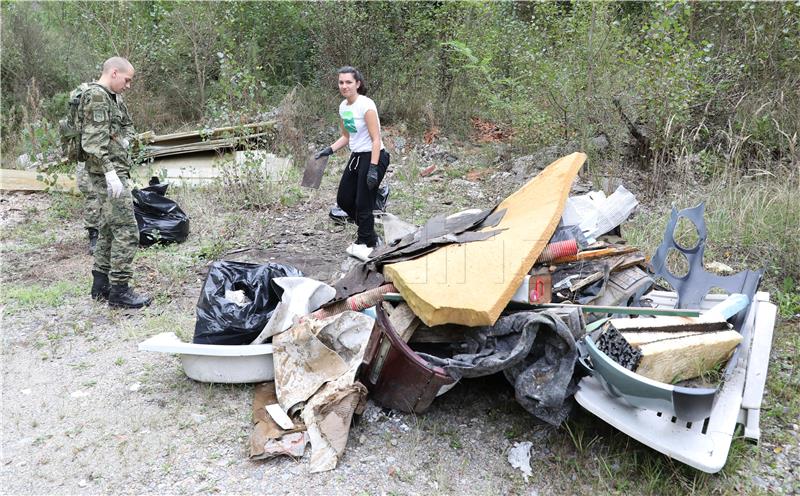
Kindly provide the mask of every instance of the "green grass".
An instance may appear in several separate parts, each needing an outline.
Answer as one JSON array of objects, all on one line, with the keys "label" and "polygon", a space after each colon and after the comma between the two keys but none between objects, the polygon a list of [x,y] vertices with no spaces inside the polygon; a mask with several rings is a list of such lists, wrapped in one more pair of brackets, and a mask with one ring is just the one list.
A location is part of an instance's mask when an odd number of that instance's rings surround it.
[{"label": "green grass", "polygon": [[0,239],[4,244],[3,251],[27,252],[35,250],[52,244],[56,242],[56,234],[50,231],[52,225],[41,220],[29,217],[27,220],[13,228],[0,231]]},{"label": "green grass", "polygon": [[[746,269],[755,270],[766,268],[767,290],[775,289],[787,276],[795,281],[800,280],[800,196],[797,177],[791,177],[784,181],[767,178],[733,180],[720,180],[704,188],[686,188],[673,202],[678,210],[695,206],[702,201],[706,202],[705,219],[708,233],[704,262],[718,261],[729,265],[738,270]],[[630,245],[639,247],[651,256],[663,238],[665,228],[669,219],[669,210],[663,206],[656,209],[644,210],[624,225],[624,235]],[[685,235],[685,230],[680,230],[679,235]]]},{"label": "green grass", "polygon": [[18,311],[27,309],[49,307],[58,307],[62,305],[71,297],[81,296],[88,292],[89,282],[85,281],[60,281],[46,286],[34,284],[18,285],[10,285],[6,284],[0,285],[0,304],[10,306],[9,311]]},{"label": "green grass", "polygon": [[800,314],[800,288],[791,277],[785,277],[781,285],[776,291],[774,297],[779,310],[779,315],[784,318],[789,319]]},{"label": "green grass", "polygon": [[[782,424],[795,423],[800,416],[800,325],[796,322],[781,322],[775,329],[773,350],[768,372],[767,387],[768,392],[763,406],[764,416]],[[781,430],[779,435],[789,437],[785,430]]]},{"label": "green grass", "polygon": [[121,323],[121,336],[130,341],[140,341],[157,334],[164,332],[174,332],[183,342],[191,342],[194,331],[195,316],[193,312],[183,312],[162,308],[149,308],[142,311],[142,318],[135,320],[127,320]]},{"label": "green grass", "polygon": [[552,448],[558,459],[569,464],[579,477],[591,481],[594,491],[603,494],[727,494],[749,485],[749,477],[741,475],[752,471],[744,466],[757,462],[758,447],[740,437],[734,438],[726,465],[719,474],[706,474],[674,460],[622,434],[585,412],[580,412],[564,425],[565,436],[550,438],[554,440]]},{"label": "green grass", "polygon": [[83,215],[84,199],[82,196],[77,196],[72,194],[51,192],[51,204],[47,214],[55,221],[60,221],[77,219],[81,219]]}]

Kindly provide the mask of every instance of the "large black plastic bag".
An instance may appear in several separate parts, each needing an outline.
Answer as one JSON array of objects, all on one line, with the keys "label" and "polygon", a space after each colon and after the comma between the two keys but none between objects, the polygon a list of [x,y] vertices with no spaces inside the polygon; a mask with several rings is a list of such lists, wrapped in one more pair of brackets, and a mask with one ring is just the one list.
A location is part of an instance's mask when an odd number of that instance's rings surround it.
[{"label": "large black plastic bag", "polygon": [[[272,263],[264,265],[227,261],[217,261],[212,264],[205,281],[197,304],[194,343],[233,345],[249,344],[256,338],[267,323],[275,308],[280,301],[283,290],[276,284],[271,284],[274,277],[303,276],[299,270],[291,266]],[[242,306],[224,298],[226,290],[231,291],[243,290],[250,302]]]},{"label": "large black plastic bag", "polygon": [[189,217],[185,214],[177,203],[165,196],[168,184],[156,184],[145,188],[132,190],[134,212],[140,235],[140,246],[148,246],[157,242],[162,243],[182,242],[186,240],[189,234]]}]

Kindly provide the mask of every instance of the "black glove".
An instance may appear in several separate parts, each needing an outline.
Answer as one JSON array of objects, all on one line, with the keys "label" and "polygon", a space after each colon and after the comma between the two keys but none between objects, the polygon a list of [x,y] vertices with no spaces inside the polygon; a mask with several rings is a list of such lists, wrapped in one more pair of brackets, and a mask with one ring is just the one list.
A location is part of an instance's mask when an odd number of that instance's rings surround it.
[{"label": "black glove", "polygon": [[375,189],[379,183],[379,173],[377,164],[370,164],[368,172],[366,178],[366,183],[369,190]]},{"label": "black glove", "polygon": [[316,154],[314,158],[318,159],[324,156],[329,156],[333,154],[334,152],[331,146],[329,146],[324,149],[320,151]]}]

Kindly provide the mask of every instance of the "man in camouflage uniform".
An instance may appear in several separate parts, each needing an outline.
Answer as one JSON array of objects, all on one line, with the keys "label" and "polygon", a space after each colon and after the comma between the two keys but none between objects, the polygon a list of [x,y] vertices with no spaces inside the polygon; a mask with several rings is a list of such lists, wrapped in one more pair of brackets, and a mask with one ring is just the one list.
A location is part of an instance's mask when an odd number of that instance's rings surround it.
[{"label": "man in camouflage uniform", "polygon": [[85,162],[78,162],[76,169],[76,181],[79,190],[85,198],[84,207],[84,226],[87,232],[89,243],[88,251],[89,255],[93,255],[95,250],[99,232],[100,219],[102,211],[102,203],[97,194],[91,186],[86,170]]},{"label": "man in camouflage uniform", "polygon": [[134,72],[133,66],[124,58],[112,57],[104,63],[101,77],[82,94],[83,128],[81,138],[81,146],[86,158],[85,166],[90,187],[102,202],[102,210],[99,227],[99,234],[94,255],[92,299],[108,299],[109,305],[130,308],[140,308],[149,304],[152,298],[137,295],[128,285],[132,275],[132,262],[138,247],[139,233],[133,210],[133,201],[131,193],[130,170],[132,163],[129,154],[130,141],[135,133],[128,110],[120,95],[130,87]]}]

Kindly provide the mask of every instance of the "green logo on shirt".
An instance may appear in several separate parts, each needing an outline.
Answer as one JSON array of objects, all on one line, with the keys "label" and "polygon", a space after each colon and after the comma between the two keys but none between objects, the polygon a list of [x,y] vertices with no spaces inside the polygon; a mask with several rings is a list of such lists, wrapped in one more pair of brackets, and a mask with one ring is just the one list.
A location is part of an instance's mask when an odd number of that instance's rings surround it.
[{"label": "green logo on shirt", "polygon": [[342,112],[342,117],[345,129],[352,134],[357,132],[353,111],[347,110]]}]

